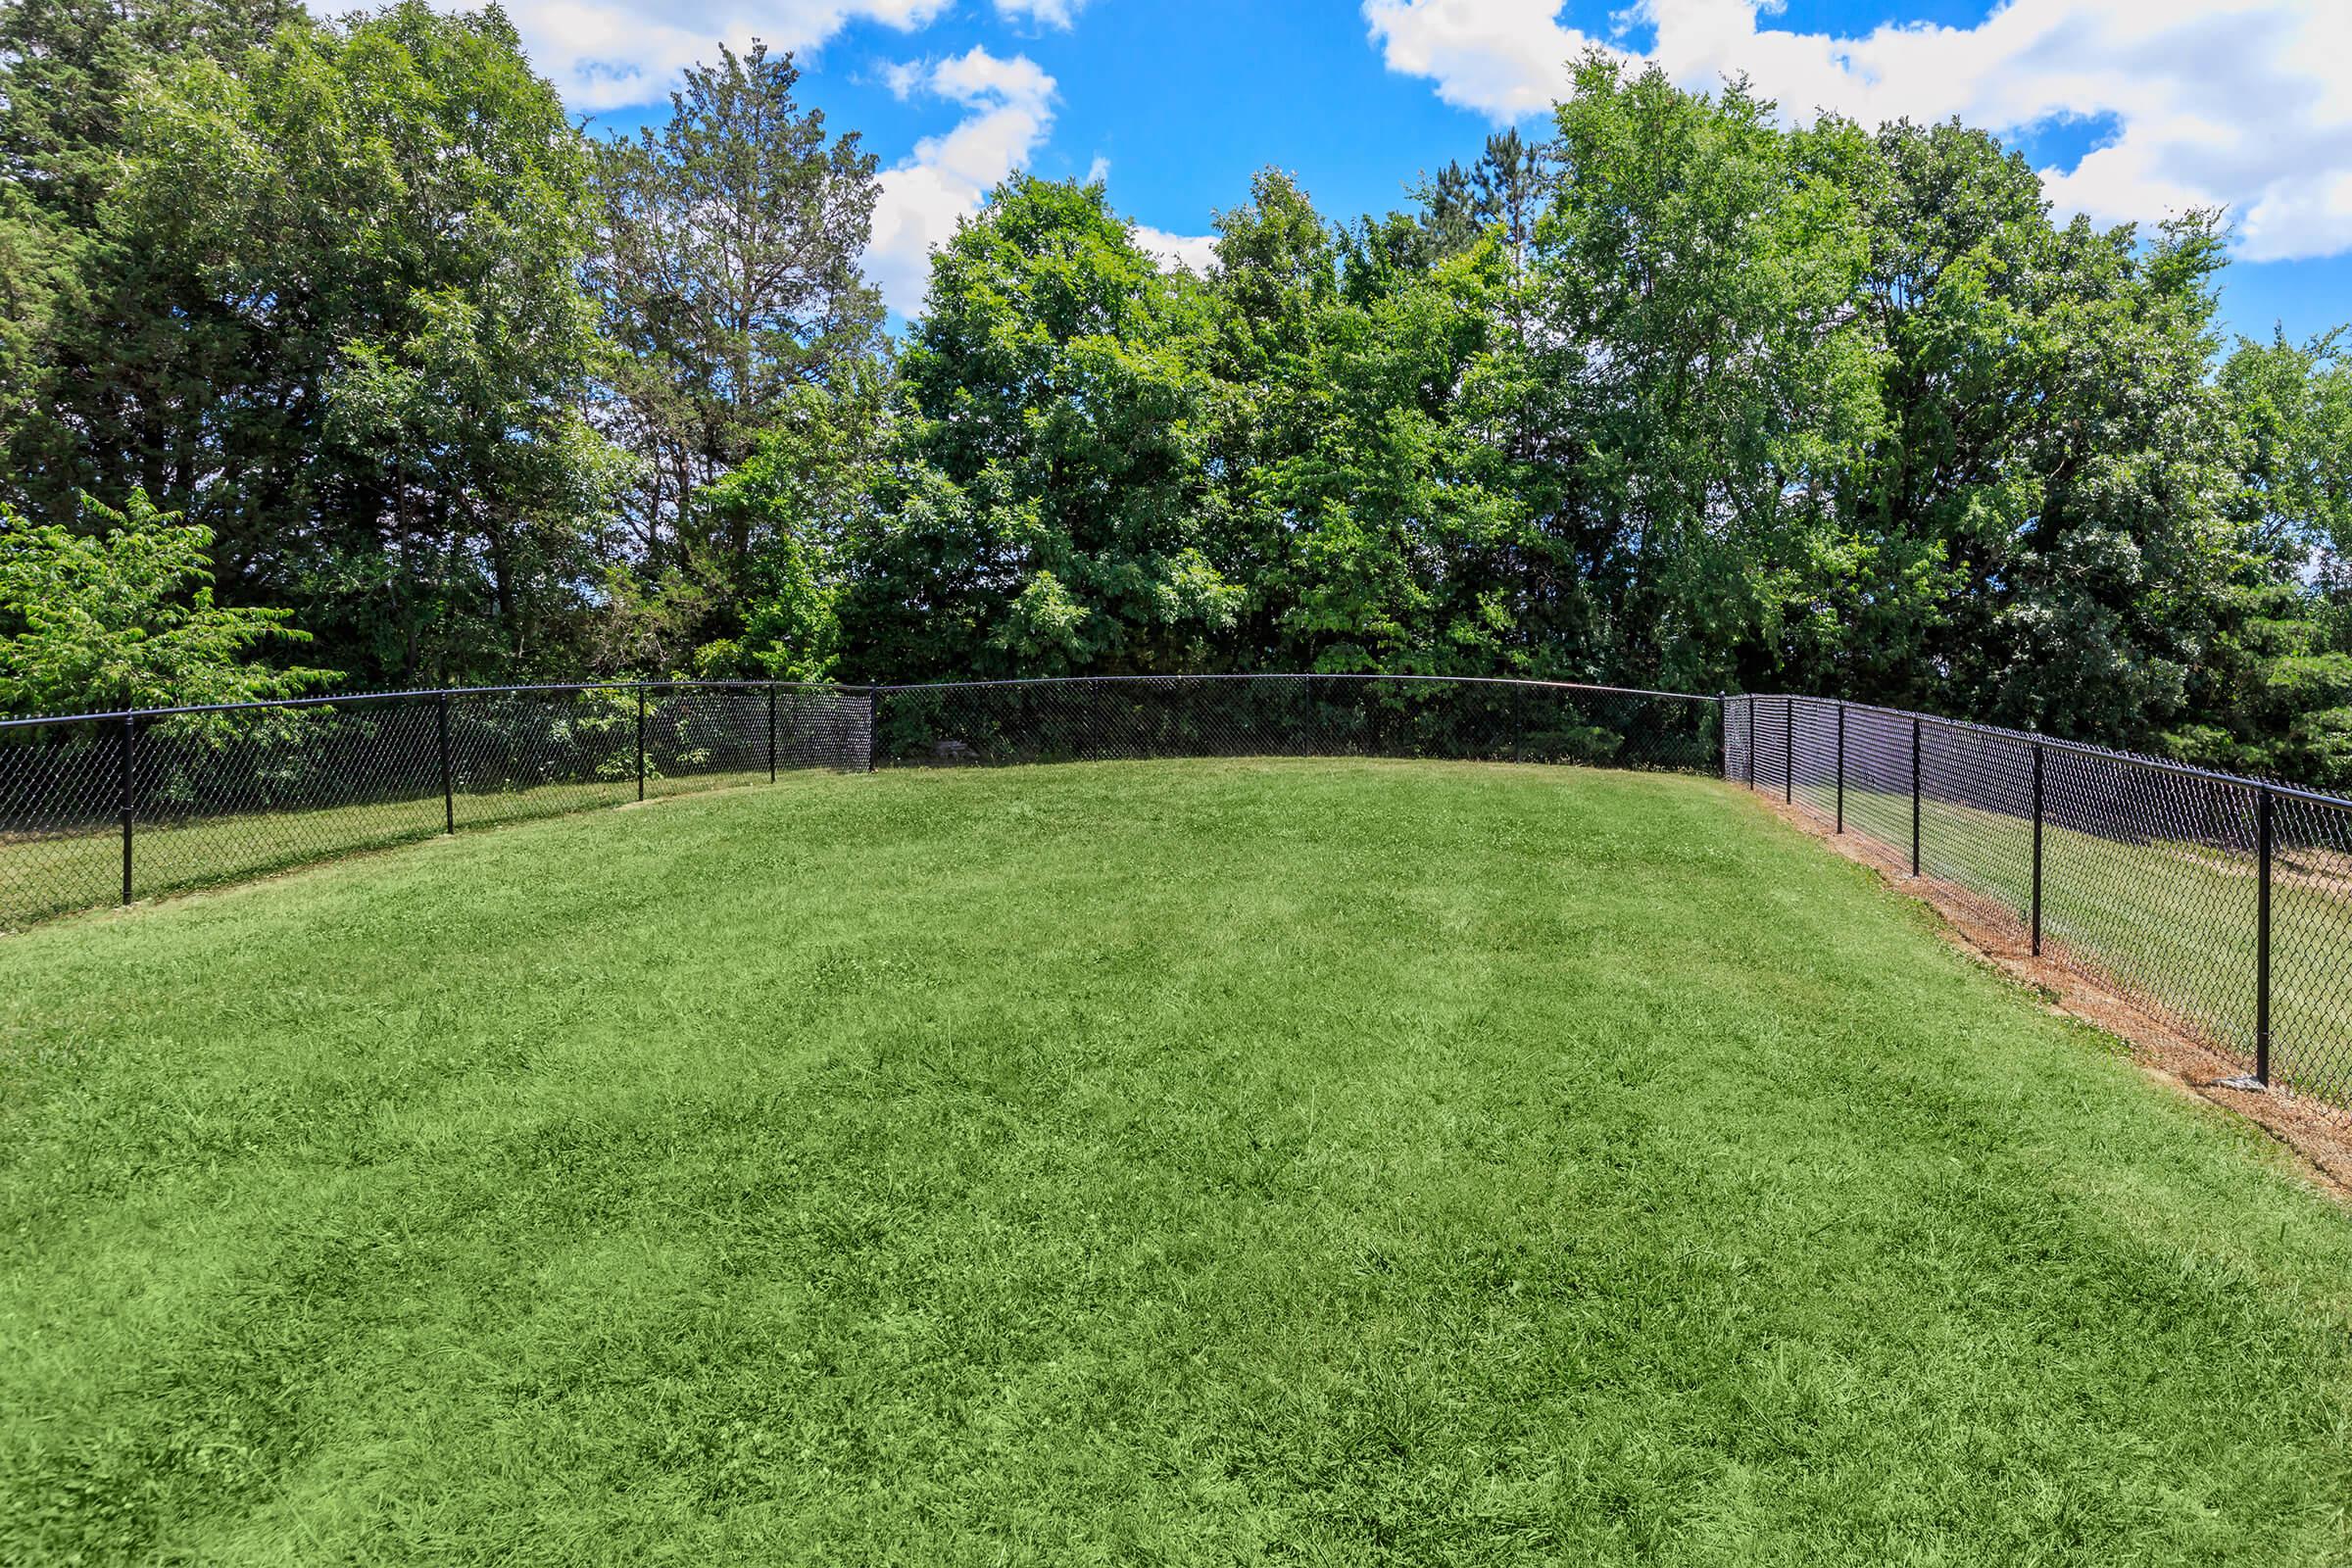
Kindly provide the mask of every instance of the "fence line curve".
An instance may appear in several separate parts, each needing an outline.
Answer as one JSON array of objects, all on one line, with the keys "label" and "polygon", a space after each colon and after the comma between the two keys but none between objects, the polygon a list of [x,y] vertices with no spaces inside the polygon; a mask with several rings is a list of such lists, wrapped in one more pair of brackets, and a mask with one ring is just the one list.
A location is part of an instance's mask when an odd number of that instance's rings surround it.
[{"label": "fence line curve", "polygon": [[2246,1067],[2252,1083],[2288,1089],[2352,1115],[2352,802],[2315,791],[1954,718],[1793,694],[1706,695],[1550,681],[1413,674],[1228,672],[865,685],[794,682],[618,682],[441,689],[0,720],[0,929],[465,829],[733,783],[770,782],[791,771],[1242,756],[1451,758],[1710,773],[1779,797],[1942,887],[2036,952],[2133,997]]}]

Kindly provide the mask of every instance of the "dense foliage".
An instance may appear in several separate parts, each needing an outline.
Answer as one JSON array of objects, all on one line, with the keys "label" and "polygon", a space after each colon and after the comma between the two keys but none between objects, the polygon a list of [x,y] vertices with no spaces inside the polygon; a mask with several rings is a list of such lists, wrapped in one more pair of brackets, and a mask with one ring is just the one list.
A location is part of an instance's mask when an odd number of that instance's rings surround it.
[{"label": "dense foliage", "polygon": [[1541,138],[1506,132],[1424,184],[1411,210],[1336,221],[1273,170],[1217,218],[1216,263],[1200,275],[1156,263],[1096,186],[1014,177],[937,253],[924,310],[896,340],[858,268],[877,189],[874,159],[797,102],[794,63],[757,48],[688,74],[665,125],[601,143],[573,127],[498,11],[449,17],[414,2],[329,24],[268,0],[27,0],[0,18],[0,495],[32,526],[98,532],[87,505],[174,511],[212,535],[220,604],[280,612],[352,685],[605,672],[910,677],[1279,667],[1528,674],[1696,688],[1784,687],[1914,705],[2329,783],[2352,783],[2352,374],[2338,339],[2220,342],[2214,321],[2225,215],[2184,214],[2149,231],[2057,221],[2023,159],[1960,123],[1788,127],[1740,84],[1704,96],[1593,58]]},{"label": "dense foliage", "polygon": [[292,612],[282,608],[226,608],[215,603],[209,530],[158,513],[136,492],[126,513],[91,505],[104,535],[82,534],[55,524],[26,527],[0,514],[0,619],[17,628],[0,639],[0,704],[17,712],[72,712],[100,699],[126,707],[234,703],[286,697],[330,678],[332,671],[254,662],[250,654],[267,641],[307,642],[310,634],[284,624]]}]

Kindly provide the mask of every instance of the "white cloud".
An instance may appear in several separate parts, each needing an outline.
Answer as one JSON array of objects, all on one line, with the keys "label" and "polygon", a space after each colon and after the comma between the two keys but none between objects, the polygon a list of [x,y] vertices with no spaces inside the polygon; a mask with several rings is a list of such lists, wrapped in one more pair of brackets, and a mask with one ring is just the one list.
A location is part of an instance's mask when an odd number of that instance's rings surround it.
[{"label": "white cloud", "polygon": [[[1029,163],[1052,130],[1056,82],[1024,55],[1003,60],[978,47],[961,56],[888,69],[886,78],[900,97],[925,92],[964,106],[967,113],[949,132],[921,140],[908,158],[882,173],[864,268],[893,310],[909,317],[919,312],[930,274],[930,251],[953,236],[958,220],[979,212],[990,190]],[[1214,235],[1191,236],[1136,225],[1135,240],[1163,266],[1205,272],[1214,258]],[[1108,180],[1110,162],[1098,154],[1089,167],[1088,182]]]},{"label": "white cloud", "polygon": [[[953,0],[508,0],[507,13],[518,30],[535,69],[553,80],[572,112],[597,112],[661,102],[686,66],[713,58],[721,38],[742,46],[759,36],[777,52],[815,50],[853,22],[874,22],[907,32],[926,26],[953,4]],[[350,8],[340,1],[310,0],[321,15],[339,15]],[[458,9],[473,0],[434,0],[442,9]]]},{"label": "white cloud", "polygon": [[1076,14],[1086,4],[1086,0],[994,0],[995,9],[1000,18],[1011,22],[1025,22],[1065,30],[1073,25]]},{"label": "white cloud", "polygon": [[1364,0],[1363,15],[1391,72],[1433,79],[1443,100],[1502,122],[1541,112],[1563,94],[1569,78],[1568,63],[1600,41],[1556,21],[1561,0]]},{"label": "white cloud", "polygon": [[892,308],[907,316],[918,311],[929,275],[930,249],[951,237],[958,220],[979,211],[988,191],[1030,161],[1052,126],[1055,80],[1024,56],[1002,59],[977,46],[962,56],[925,63],[906,77],[908,93],[920,89],[963,106],[968,112],[950,131],[920,140],[908,158],[882,173],[864,267]]},{"label": "white cloud", "polygon": [[[2241,255],[2258,260],[2291,259],[2352,250],[2352,7],[2339,0],[2008,0],[1974,27],[1889,23],[1858,37],[1797,32],[1759,24],[1760,0],[1634,0],[1623,20],[1654,29],[1648,56],[1685,86],[1707,88],[1741,73],[1798,122],[1829,109],[1870,123],[1904,116],[1921,121],[1952,117],[2010,134],[2067,117],[2111,120],[2115,133],[2069,172],[2044,171],[2049,194],[2061,211],[2085,213],[2102,221],[2144,220],[2192,205],[2229,205],[2239,223]],[[1561,23],[1558,0],[1363,0],[1364,20],[1390,70],[1431,78],[1445,100],[1503,122],[1540,112],[1566,90],[1571,61],[1600,40]]]},{"label": "white cloud", "polygon": [[1161,264],[1163,270],[1181,269],[1205,275],[1215,261],[1216,235],[1180,235],[1138,223],[1133,230],[1136,244]]}]

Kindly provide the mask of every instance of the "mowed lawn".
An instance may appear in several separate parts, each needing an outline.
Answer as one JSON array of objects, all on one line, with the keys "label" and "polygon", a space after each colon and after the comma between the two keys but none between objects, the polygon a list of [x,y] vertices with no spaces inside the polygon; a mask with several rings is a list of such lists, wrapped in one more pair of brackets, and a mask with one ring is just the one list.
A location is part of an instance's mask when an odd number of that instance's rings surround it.
[{"label": "mowed lawn", "polygon": [[36,929],[0,948],[0,1563],[2322,1563],[2352,1555],[2352,1215],[2310,1192],[2257,1132],[2168,1089],[1941,942],[1923,913],[1723,783],[1530,765],[1224,761],[823,776],[432,842],[244,888]]}]

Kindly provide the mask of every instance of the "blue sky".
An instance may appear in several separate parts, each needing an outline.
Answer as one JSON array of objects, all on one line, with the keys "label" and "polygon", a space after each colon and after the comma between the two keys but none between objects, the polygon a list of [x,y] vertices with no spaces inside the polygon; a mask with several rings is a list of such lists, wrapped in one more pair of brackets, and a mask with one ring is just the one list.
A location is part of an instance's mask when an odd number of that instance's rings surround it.
[{"label": "blue sky", "polygon": [[662,111],[677,67],[726,40],[796,48],[804,68],[803,95],[841,128],[858,128],[888,172],[870,267],[902,309],[919,297],[923,251],[1007,169],[1106,177],[1115,203],[1171,255],[1197,255],[1215,209],[1244,199],[1251,171],[1272,163],[1293,172],[1335,217],[1399,206],[1417,172],[1476,151],[1487,131],[1505,122],[1538,126],[1570,56],[1592,44],[1657,61],[1690,86],[1742,71],[1798,118],[1824,106],[1864,119],[1961,117],[1996,128],[2049,173],[2055,202],[2103,221],[2155,219],[2189,202],[2229,205],[2241,232],[2223,300],[2230,328],[2266,335],[2276,319],[2296,336],[2352,319],[2352,0],[1297,0],[1293,3],[1128,0],[509,0],[539,66],[597,125],[628,126]]}]

